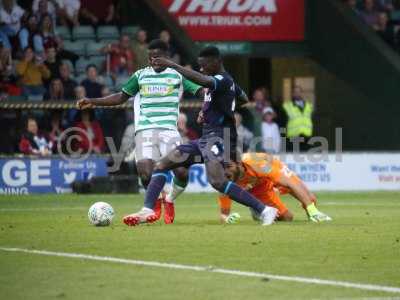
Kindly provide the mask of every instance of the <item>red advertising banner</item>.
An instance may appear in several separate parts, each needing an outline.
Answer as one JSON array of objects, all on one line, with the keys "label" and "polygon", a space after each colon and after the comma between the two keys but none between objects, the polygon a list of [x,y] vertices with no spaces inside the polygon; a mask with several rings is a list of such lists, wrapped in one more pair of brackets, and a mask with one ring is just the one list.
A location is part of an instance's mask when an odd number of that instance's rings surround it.
[{"label": "red advertising banner", "polygon": [[305,8],[304,0],[161,0],[166,9],[175,17],[180,25],[186,30],[193,40],[198,41],[300,41],[304,39]]}]

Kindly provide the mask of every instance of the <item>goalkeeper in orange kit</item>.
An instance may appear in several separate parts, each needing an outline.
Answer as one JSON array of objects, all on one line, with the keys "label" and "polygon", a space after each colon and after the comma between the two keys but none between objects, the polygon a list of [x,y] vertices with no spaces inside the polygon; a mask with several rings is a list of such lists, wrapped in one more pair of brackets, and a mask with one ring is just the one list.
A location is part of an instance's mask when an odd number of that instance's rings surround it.
[{"label": "goalkeeper in orange kit", "polygon": [[[311,221],[316,222],[322,222],[332,220],[329,216],[319,211],[316,207],[316,198],[314,194],[310,192],[306,186],[296,174],[290,170],[283,162],[269,154],[263,153],[247,153],[242,156],[242,162],[230,162],[225,165],[225,171],[228,179],[239,185],[265,204],[277,208],[279,213],[277,219],[281,221],[293,221],[293,215],[281,200],[279,195],[289,193],[301,203]],[[221,212],[221,219],[227,223],[236,223],[240,217],[237,213],[231,213],[231,199],[225,195],[220,195],[219,201]],[[258,220],[257,214],[252,210],[253,219]]]}]

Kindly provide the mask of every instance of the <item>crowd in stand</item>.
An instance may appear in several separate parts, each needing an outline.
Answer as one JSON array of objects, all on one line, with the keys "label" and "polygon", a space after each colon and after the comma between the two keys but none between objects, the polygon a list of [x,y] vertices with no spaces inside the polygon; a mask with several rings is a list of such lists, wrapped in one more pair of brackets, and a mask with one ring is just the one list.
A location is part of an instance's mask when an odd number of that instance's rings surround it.
[{"label": "crowd in stand", "polygon": [[344,0],[357,15],[367,24],[389,45],[395,50],[400,52],[400,0]]},{"label": "crowd in stand", "polygon": [[[101,97],[119,90],[121,86],[135,70],[145,67],[147,63],[147,47],[148,35],[147,31],[136,26],[117,27],[114,0],[25,0],[20,1],[10,0],[0,0],[0,100],[61,101],[74,101],[83,97]],[[20,152],[27,154],[47,155],[58,152],[57,139],[65,128],[78,127],[87,133],[83,140],[72,146],[86,151],[90,143],[94,145],[93,152],[100,153],[105,150],[104,135],[110,136],[117,131],[122,131],[129,119],[129,115],[121,111],[107,114],[97,108],[93,114],[81,113],[75,110],[65,111],[33,113],[25,116],[26,126],[18,147]],[[169,44],[170,54],[175,61],[180,62],[180,55],[171,41],[171,36],[167,30],[162,30],[157,37]],[[125,120],[120,128],[110,127],[110,115],[116,115]],[[192,129],[185,128],[190,133]]]}]

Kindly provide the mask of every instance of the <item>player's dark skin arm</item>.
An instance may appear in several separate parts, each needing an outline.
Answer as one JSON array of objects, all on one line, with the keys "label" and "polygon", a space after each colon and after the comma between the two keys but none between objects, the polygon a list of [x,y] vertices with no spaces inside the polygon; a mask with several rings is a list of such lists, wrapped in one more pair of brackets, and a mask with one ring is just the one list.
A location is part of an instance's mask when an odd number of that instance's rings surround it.
[{"label": "player's dark skin arm", "polygon": [[186,78],[201,86],[210,88],[214,88],[215,84],[215,80],[212,76],[208,76],[193,70],[188,69],[182,66],[175,63],[174,62],[163,57],[158,57],[153,60],[153,64],[164,67],[169,67],[174,69],[181,74]]},{"label": "player's dark skin arm", "polygon": [[84,109],[93,108],[99,106],[115,106],[120,105],[126,102],[131,97],[123,92],[119,92],[105,97],[99,98],[85,98],[78,100],[76,105],[78,109]]}]

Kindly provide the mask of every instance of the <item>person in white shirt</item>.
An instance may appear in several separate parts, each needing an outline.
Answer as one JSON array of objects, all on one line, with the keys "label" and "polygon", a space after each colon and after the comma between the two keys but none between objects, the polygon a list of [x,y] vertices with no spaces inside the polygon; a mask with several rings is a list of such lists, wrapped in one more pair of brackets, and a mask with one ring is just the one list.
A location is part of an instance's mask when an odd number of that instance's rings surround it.
[{"label": "person in white shirt", "polygon": [[270,107],[266,107],[263,111],[262,134],[263,143],[262,141],[262,147],[265,152],[272,153],[279,153],[281,146],[281,138],[278,125],[274,122],[275,114],[274,110]]},{"label": "person in white shirt", "polygon": [[234,114],[238,138],[237,136],[237,142],[238,148],[242,146],[243,146],[243,149],[238,149],[239,151],[243,150],[243,152],[247,152],[250,146],[252,140],[254,136],[254,134],[242,124],[243,119],[241,114],[237,113]]},{"label": "person in white shirt", "polygon": [[62,2],[62,6],[60,5],[59,15],[61,24],[65,26],[73,25],[74,26],[79,26],[79,13],[81,5],[81,1],[79,0],[63,0]]},{"label": "person in white shirt", "polygon": [[21,19],[25,13],[25,12],[20,6],[16,4],[14,0],[2,0],[2,6],[0,10],[0,39],[4,47],[11,50],[11,45],[8,37],[12,37],[17,34],[21,27]]}]

